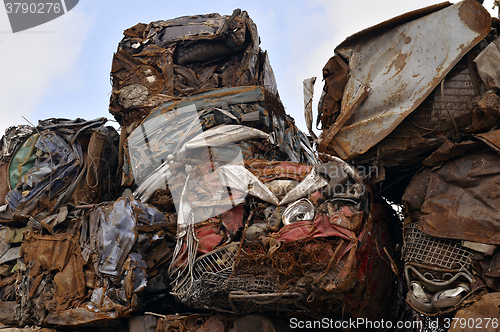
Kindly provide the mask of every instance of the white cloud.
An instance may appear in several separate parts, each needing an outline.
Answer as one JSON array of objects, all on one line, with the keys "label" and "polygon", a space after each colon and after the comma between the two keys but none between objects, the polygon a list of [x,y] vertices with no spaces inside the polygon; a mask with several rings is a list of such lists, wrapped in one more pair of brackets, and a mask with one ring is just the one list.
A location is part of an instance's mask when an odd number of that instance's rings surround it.
[{"label": "white cloud", "polygon": [[52,82],[57,78],[70,79],[91,23],[86,14],[77,7],[64,15],[50,22],[26,31],[12,34],[7,15],[4,10],[0,10],[0,72],[2,76],[0,84],[0,136],[2,136],[6,128],[13,125],[26,124],[22,117],[24,116],[36,125],[37,119],[30,118],[36,107],[44,99],[44,94],[50,91]]}]

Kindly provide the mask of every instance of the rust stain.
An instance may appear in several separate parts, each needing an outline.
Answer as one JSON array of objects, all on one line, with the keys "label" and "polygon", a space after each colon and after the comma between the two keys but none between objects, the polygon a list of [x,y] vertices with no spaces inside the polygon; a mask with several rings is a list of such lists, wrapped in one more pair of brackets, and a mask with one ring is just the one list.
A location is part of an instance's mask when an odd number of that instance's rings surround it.
[{"label": "rust stain", "polygon": [[461,20],[467,26],[473,31],[479,34],[485,34],[489,33],[491,25],[491,19],[489,14],[486,10],[478,1],[472,0],[465,0],[459,10],[459,16]]}]

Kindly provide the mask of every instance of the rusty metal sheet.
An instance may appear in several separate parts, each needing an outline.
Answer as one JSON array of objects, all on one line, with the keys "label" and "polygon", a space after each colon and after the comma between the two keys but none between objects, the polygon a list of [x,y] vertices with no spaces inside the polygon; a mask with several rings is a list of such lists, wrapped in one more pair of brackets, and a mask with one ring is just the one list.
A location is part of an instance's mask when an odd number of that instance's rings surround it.
[{"label": "rusty metal sheet", "polygon": [[313,116],[312,107],[312,103],[314,91],[314,85],[316,81],[316,77],[312,77],[303,81],[304,106],[304,112],[305,120],[308,130],[310,134],[313,139],[317,139],[316,135],[312,130]]},{"label": "rusty metal sheet", "polygon": [[[451,332],[455,332],[467,330],[468,331],[474,331],[491,332],[498,331],[498,317],[500,317],[500,292],[488,294],[483,295],[481,299],[470,306],[457,311],[453,320],[457,324],[452,324],[451,328],[447,331]],[[493,324],[486,324],[487,321],[493,322],[495,318],[497,321]],[[466,326],[468,322],[470,326]],[[471,322],[475,322],[472,325]]]},{"label": "rusty metal sheet", "polygon": [[435,12],[452,5],[453,4],[447,1],[438,4],[429,6],[400,15],[371,27],[362,30],[348,37],[340,44],[335,49],[335,53],[339,54],[348,59],[352,54],[352,49],[360,40],[370,38],[398,26],[412,21]]},{"label": "rusty metal sheet", "polygon": [[[419,214],[418,222],[423,232],[436,237],[452,239],[457,239],[496,245],[500,245],[500,198],[497,194],[500,181],[500,155],[494,152],[477,152],[447,162],[441,168],[420,173],[412,181],[404,195],[405,204],[414,211],[421,204],[420,212],[415,213],[413,218]],[[422,195],[425,191],[425,198],[422,204]]]},{"label": "rusty metal sheet", "polygon": [[500,129],[498,129],[493,131],[476,135],[476,139],[477,138],[484,142],[494,150],[500,153]]},{"label": "rusty metal sheet", "polygon": [[82,267],[85,263],[81,257],[80,248],[75,238],[68,234],[61,233],[56,235],[46,236],[42,235],[28,234],[21,248],[26,263],[31,263],[33,267],[30,271],[32,277],[40,275],[42,272],[57,271],[54,277],[55,291],[54,297],[57,302],[57,306],[56,310],[64,310],[81,303],[86,296],[84,272]]},{"label": "rusty metal sheet", "polygon": [[215,14],[180,17],[172,20],[151,22],[148,26],[138,25],[125,31],[124,36],[113,59],[112,69],[113,91],[111,97],[109,110],[122,126],[127,126],[143,118],[155,107],[167,101],[201,92],[227,87],[254,85],[263,87],[273,95],[278,96],[275,78],[266,52],[260,49],[257,28],[246,12],[236,9],[231,16],[222,16]]},{"label": "rusty metal sheet", "polygon": [[354,45],[349,62],[350,77],[345,89],[342,102],[342,111],[347,110],[354,104],[366,87],[371,87],[372,91],[351,118],[347,125],[342,128],[330,144],[341,157],[350,158],[363,153],[383,139],[426,98],[445,76],[467,52],[490,32],[490,15],[477,1],[467,0],[399,26],[375,36],[369,35]]},{"label": "rusty metal sheet", "polygon": [[454,158],[460,157],[468,153],[481,149],[482,144],[479,142],[467,141],[459,143],[452,143],[451,141],[447,141],[433,152],[430,156],[423,160],[423,164],[426,166],[439,166],[443,163]]},{"label": "rusty metal sheet", "polygon": [[341,100],[345,86],[349,77],[349,67],[339,55],[332,56],[323,68],[323,79],[325,80],[325,84],[323,88],[323,91],[318,104],[318,115],[316,123],[316,127],[320,129],[319,125],[321,121],[321,129],[328,129],[337,119],[340,108]]},{"label": "rusty metal sheet", "polygon": [[[475,87],[465,56],[448,74],[437,88],[408,116],[386,137],[374,147],[362,155],[355,158],[356,163],[365,163],[370,160],[381,159],[385,166],[391,167],[412,166],[421,161],[432,151],[440,146],[448,139],[453,140],[456,134],[455,123],[461,133],[477,132],[475,113],[494,113],[494,107],[489,107],[480,102],[473,102],[478,95],[475,91]],[[443,95],[452,117],[451,119],[443,101]],[[488,125],[493,126],[495,121],[490,121]],[[443,91],[440,90],[443,83]]]},{"label": "rusty metal sheet", "polygon": [[77,305],[83,301],[87,294],[85,284],[85,280],[83,270],[84,261],[79,254],[72,254],[70,257],[68,262],[62,271],[58,273],[54,276],[54,282],[56,289],[55,297],[58,303],[56,310],[62,309],[63,310]]},{"label": "rusty metal sheet", "polygon": [[500,41],[497,37],[497,39],[489,44],[474,60],[476,64],[478,73],[484,83],[487,90],[495,88],[498,89],[500,84],[499,78],[500,70],[500,51],[499,49]]},{"label": "rusty metal sheet", "polygon": [[102,312],[98,311],[89,303],[84,307],[79,307],[77,308],[54,312],[50,312],[44,322],[51,325],[68,326],[74,326],[106,320],[119,318],[119,314],[114,311],[106,312]]}]

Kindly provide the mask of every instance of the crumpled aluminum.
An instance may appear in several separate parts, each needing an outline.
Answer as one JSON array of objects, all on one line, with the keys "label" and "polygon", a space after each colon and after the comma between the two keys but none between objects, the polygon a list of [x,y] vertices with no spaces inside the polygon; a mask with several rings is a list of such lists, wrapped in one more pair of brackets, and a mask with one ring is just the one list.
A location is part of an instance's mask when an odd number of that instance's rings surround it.
[{"label": "crumpled aluminum", "polygon": [[277,206],[287,204],[310,194],[327,185],[328,183],[323,177],[316,173],[316,170],[313,168],[306,178],[296,186],[288,192],[282,200],[278,200],[275,194],[267,187],[254,175],[252,173],[242,166],[236,165],[226,165],[219,168],[221,173],[220,177],[226,179],[225,185],[246,192],[251,196],[257,197],[267,202]]},{"label": "crumpled aluminum", "polygon": [[268,139],[270,135],[260,130],[246,126],[240,125],[221,125],[205,131],[195,137],[188,142],[184,144],[182,148],[177,153],[177,158],[183,158],[187,150],[206,147],[215,147],[222,146],[227,144],[250,140],[253,139]]},{"label": "crumpled aluminum", "polygon": [[117,201],[113,204],[113,209],[108,218],[104,218],[104,214],[101,214],[101,223],[100,238],[102,249],[99,271],[108,275],[117,276],[121,271],[121,267],[125,260],[136,239],[136,232],[135,228],[136,224],[129,198],[124,198]]},{"label": "crumpled aluminum", "polygon": [[[127,258],[132,247],[137,238],[137,231],[136,227],[141,224],[148,225],[164,221],[165,217],[155,209],[148,206],[135,200],[134,201],[127,197],[118,199],[113,205],[113,208],[107,219],[103,213],[99,208],[98,210],[101,228],[99,237],[101,249],[101,256],[99,270],[102,273],[113,276],[117,276],[121,273],[121,269],[123,264]],[[132,260],[138,267],[144,267],[139,256],[133,256]]]},{"label": "crumpled aluminum", "polygon": [[78,174],[81,168],[83,156],[80,145],[75,141],[71,147],[57,134],[52,131],[48,130],[41,132],[34,146],[43,153],[48,156],[43,159],[36,159],[34,166],[20,179],[16,187],[7,194],[6,199],[11,209],[15,211],[19,208],[24,209],[26,214],[32,210],[32,206],[39,197],[45,194],[51,200],[58,196],[64,190],[70,186],[71,182]]},{"label": "crumpled aluminum", "polygon": [[315,208],[313,204],[307,199],[301,199],[297,201],[287,206],[287,207],[283,213],[282,218],[283,225],[289,225],[296,222],[300,221],[313,220],[314,218],[314,214]]}]

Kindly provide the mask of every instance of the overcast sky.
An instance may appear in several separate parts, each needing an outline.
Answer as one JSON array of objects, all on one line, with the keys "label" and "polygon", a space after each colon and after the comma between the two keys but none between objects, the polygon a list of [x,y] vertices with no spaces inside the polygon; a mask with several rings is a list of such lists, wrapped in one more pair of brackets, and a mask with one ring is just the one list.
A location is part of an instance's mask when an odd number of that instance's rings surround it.
[{"label": "overcast sky", "polygon": [[[179,16],[211,13],[230,14],[236,7],[246,10],[257,26],[261,41],[261,49],[267,50],[277,81],[279,93],[287,112],[295,118],[298,126],[304,131],[302,81],[313,76],[319,77],[315,89],[315,104],[319,98],[322,87],[321,76],[322,67],[333,54],[333,49],[348,36],[358,31],[403,13],[437,3],[430,0],[379,0],[375,1],[359,0],[311,0],[295,1],[291,0],[215,1],[205,0],[177,1],[153,0],[149,1],[113,0],[81,0],[75,8],[63,16],[45,24],[26,31],[12,34],[5,9],[0,7],[0,101],[0,137],[8,126],[26,124],[23,116],[36,125],[38,119],[56,117],[93,119],[99,117],[111,117],[108,112],[108,105],[111,88],[109,74],[113,53],[122,37],[123,31],[139,22],[148,23],[152,21],[171,19]],[[484,5],[493,17],[498,12],[492,10],[493,0],[487,0]]]}]

